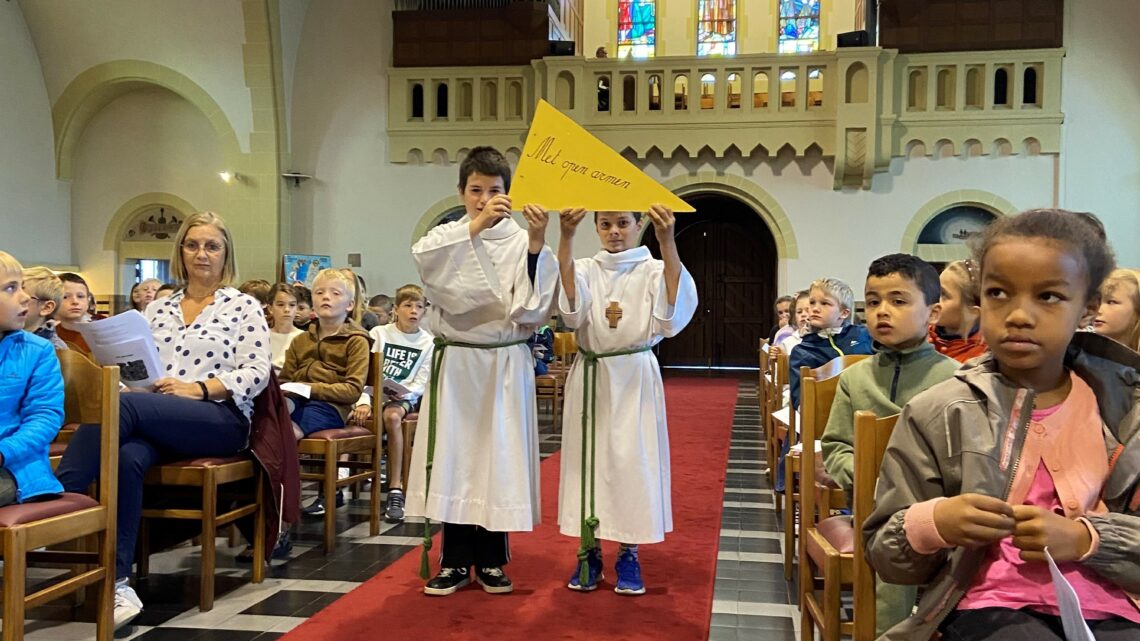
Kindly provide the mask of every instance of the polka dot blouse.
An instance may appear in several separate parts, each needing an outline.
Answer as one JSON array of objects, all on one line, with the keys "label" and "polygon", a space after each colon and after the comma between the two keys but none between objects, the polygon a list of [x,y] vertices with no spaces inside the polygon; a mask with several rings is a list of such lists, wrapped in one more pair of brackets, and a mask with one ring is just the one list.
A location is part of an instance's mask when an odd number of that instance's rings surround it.
[{"label": "polka dot blouse", "polygon": [[254,398],[266,387],[271,366],[271,354],[269,329],[260,304],[254,299],[231,287],[222,287],[215,292],[214,300],[204,308],[191,325],[185,325],[180,304],[184,297],[183,291],[149,305],[146,313],[166,375],[187,382],[203,381],[217,377],[230,392],[234,402],[247,418],[251,416]]}]

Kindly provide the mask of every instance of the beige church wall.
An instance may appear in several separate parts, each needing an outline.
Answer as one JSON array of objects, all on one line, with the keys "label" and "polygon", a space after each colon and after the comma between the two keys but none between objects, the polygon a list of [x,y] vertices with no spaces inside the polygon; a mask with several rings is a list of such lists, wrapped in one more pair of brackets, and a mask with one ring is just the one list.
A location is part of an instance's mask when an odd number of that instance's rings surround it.
[{"label": "beige church wall", "polygon": [[116,0],[112,2],[74,2],[70,0],[20,0],[43,67],[49,99],[54,103],[76,76],[88,69],[104,63],[122,60],[141,60],[164,66],[183,74],[203,89],[216,101],[237,135],[242,151],[250,150],[250,134],[254,129],[252,104],[243,66],[243,44],[247,41],[242,2],[231,0]]},{"label": "beige church wall", "polygon": [[0,226],[6,231],[0,247],[28,265],[37,264],[72,265],[69,186],[55,178],[51,109],[37,53],[18,3],[0,2],[0,92],[0,190]]},{"label": "beige church wall", "polygon": [[1095,212],[1103,221],[1122,265],[1140,267],[1140,119],[1136,115],[1140,100],[1140,40],[1136,34],[1136,26],[1140,24],[1140,4],[1131,0],[1090,0],[1082,3],[1066,3],[1065,28],[1066,56],[1063,69],[1062,107],[1065,114],[1060,171],[1060,203],[1068,208]]},{"label": "beige church wall", "polygon": [[[695,54],[697,46],[697,0],[656,0],[656,56],[690,56]],[[737,0],[737,44],[739,53],[771,53],[777,50],[778,0]],[[588,0],[584,4],[584,32],[580,55],[592,57],[599,46],[604,46],[611,57],[617,54],[617,12],[618,0]],[[821,49],[835,49],[835,34],[853,30],[855,26],[855,0],[822,0],[821,15]]]},{"label": "beige church wall", "polygon": [[92,118],[75,152],[73,169],[71,224],[76,260],[98,296],[129,291],[130,283],[115,282],[122,257],[105,242],[113,216],[126,204],[144,193],[172,194],[200,210],[210,209],[225,213],[227,190],[241,187],[236,184],[225,185],[216,173],[224,166],[223,151],[211,122],[193,105],[169,91],[155,88],[132,92],[113,101]]}]

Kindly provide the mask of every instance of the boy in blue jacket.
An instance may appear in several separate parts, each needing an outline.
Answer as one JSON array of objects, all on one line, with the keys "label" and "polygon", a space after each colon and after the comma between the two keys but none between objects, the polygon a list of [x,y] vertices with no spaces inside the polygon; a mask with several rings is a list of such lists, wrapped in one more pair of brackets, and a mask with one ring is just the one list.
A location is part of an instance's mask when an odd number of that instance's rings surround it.
[{"label": "boy in blue jacket", "polygon": [[0,250],[0,506],[54,497],[64,490],[53,474],[48,457],[50,443],[55,437],[63,423],[64,387],[59,362],[49,341],[23,331],[30,298],[22,289],[22,266],[9,254]]},{"label": "boy in blue jacket", "polygon": [[[809,289],[809,322],[811,330],[789,354],[789,388],[792,408],[799,409],[800,396],[800,367],[817,368],[840,356],[855,354],[873,354],[872,341],[866,327],[852,323],[854,308],[853,290],[844,282],[834,278],[823,278],[813,282]],[[775,491],[783,491],[784,479],[784,459],[790,447],[790,439],[784,441],[784,446],[779,454]]]}]

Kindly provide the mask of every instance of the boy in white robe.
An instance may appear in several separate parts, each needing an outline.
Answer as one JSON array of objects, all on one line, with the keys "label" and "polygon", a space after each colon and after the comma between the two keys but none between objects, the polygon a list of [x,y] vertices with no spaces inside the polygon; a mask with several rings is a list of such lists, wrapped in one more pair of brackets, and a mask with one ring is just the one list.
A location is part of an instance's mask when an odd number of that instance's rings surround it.
[{"label": "boy in white robe", "polygon": [[647,211],[664,260],[653,259],[645,246],[636,246],[644,222],[639,212],[597,212],[594,223],[603,248],[593,258],[572,260],[572,237],[586,213],[582,210],[564,210],[560,215],[561,238],[558,253],[562,285],[558,310],[567,326],[574,329],[580,354],[569,372],[565,395],[558,523],[563,534],[582,537],[577,566],[567,586],[578,591],[593,591],[603,577],[600,539],[620,542],[615,593],[637,596],[646,592],[638,560],[638,544],[660,542],[672,528],[669,450],[663,385],[657,360],[650,349],[664,338],[675,336],[689,323],[697,306],[695,283],[680,261],[674,237],[674,212],[655,204]]},{"label": "boy in white robe", "polygon": [[[475,568],[475,578],[487,593],[509,593],[513,586],[501,568],[509,559],[507,531],[530,531],[539,520],[538,436],[533,361],[526,340],[549,316],[558,277],[556,259],[544,239],[548,215],[541,207],[526,205],[522,211],[529,227],[524,230],[511,219],[510,169],[503,155],[490,147],[476,147],[460,165],[459,189],[467,214],[458,221],[437,226],[413,246],[412,253],[430,301],[428,324],[436,338],[429,388],[423,398],[406,497],[406,514],[443,522],[441,569],[424,587],[426,595],[448,595],[471,582],[470,569]],[[425,524],[425,549],[420,573],[427,579],[430,536]]]}]

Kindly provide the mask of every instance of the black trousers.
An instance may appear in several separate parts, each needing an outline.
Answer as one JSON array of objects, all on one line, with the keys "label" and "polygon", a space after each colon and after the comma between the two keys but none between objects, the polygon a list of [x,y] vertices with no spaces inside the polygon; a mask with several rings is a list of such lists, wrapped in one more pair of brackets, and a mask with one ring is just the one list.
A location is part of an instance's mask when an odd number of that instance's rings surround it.
[{"label": "black trousers", "polygon": [[[1025,609],[1021,610],[993,607],[974,610],[957,610],[951,613],[940,627],[943,641],[1065,641],[1065,636],[1059,617],[1040,613]],[[1140,625],[1118,617],[1105,620],[1087,621],[1096,641],[1122,641],[1140,639]]]},{"label": "black trousers", "polygon": [[493,532],[476,525],[444,523],[442,537],[442,553],[441,566],[451,568],[469,568],[473,566],[480,568],[501,567],[509,561],[509,551],[508,536],[506,532]]}]

